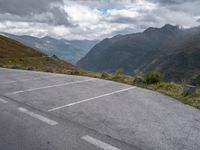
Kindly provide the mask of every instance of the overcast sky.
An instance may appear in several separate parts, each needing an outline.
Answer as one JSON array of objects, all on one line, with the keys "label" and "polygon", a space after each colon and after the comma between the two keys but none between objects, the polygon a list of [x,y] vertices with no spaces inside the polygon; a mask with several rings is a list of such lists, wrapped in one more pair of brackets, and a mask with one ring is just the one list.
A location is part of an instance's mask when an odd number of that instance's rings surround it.
[{"label": "overcast sky", "polygon": [[150,26],[155,27],[160,27],[167,23],[175,25],[180,25],[187,28],[200,25],[200,0],[0,0],[0,31],[21,35],[23,34],[41,37],[46,35],[58,38],[73,39],[101,39],[119,34],[124,34],[142,31]]}]

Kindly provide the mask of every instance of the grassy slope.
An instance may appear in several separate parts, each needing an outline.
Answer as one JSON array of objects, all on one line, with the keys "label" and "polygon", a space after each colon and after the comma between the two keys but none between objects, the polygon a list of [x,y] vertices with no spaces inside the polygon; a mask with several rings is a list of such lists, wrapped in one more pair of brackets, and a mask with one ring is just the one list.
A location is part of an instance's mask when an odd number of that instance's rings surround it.
[{"label": "grassy slope", "polygon": [[73,66],[70,64],[64,61],[57,59],[58,58],[49,57],[46,55],[37,51],[22,44],[16,41],[0,35],[0,65],[4,67],[12,68],[29,69],[41,71],[49,71],[56,72],[67,73]]}]

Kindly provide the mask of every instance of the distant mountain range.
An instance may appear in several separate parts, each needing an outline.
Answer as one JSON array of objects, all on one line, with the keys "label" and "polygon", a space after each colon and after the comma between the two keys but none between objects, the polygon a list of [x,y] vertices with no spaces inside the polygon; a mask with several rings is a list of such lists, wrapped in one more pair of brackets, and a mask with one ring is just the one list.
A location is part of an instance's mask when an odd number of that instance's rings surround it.
[{"label": "distant mountain range", "polygon": [[188,29],[184,29],[168,24],[160,28],[153,28],[151,27],[145,30],[144,32],[126,35],[118,35],[114,37],[105,39],[93,47],[91,51],[83,58],[78,62],[78,66],[94,71],[98,71],[113,72],[119,68],[123,69],[124,73],[128,74],[137,73],[143,73],[152,70],[157,70],[161,72],[166,80],[179,80],[187,79],[196,74],[200,73],[200,27],[197,27]]},{"label": "distant mountain range", "polygon": [[73,64],[77,64],[75,63],[87,54],[86,53],[99,41],[93,40],[95,41],[85,40],[74,40],[56,39],[48,36],[41,38],[39,38],[31,36],[24,35],[20,36],[1,32],[0,34],[6,36],[34,49],[38,50],[50,56],[55,55],[60,58],[69,62]]}]

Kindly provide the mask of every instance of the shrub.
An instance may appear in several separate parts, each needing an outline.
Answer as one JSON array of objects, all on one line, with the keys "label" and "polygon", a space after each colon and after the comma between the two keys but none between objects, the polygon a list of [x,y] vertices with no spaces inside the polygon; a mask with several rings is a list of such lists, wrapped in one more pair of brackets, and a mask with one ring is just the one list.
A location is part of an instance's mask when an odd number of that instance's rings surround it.
[{"label": "shrub", "polygon": [[198,86],[200,86],[200,74],[191,79],[190,83],[193,85]]},{"label": "shrub", "polygon": [[161,76],[159,72],[155,71],[151,71],[147,73],[144,75],[144,80],[146,84],[152,84],[159,83],[161,80]]},{"label": "shrub", "polygon": [[28,67],[27,70],[34,70],[33,67]]},{"label": "shrub", "polygon": [[123,71],[121,70],[123,69],[118,69],[118,71],[117,69],[113,75],[112,79],[115,80],[121,80]]}]

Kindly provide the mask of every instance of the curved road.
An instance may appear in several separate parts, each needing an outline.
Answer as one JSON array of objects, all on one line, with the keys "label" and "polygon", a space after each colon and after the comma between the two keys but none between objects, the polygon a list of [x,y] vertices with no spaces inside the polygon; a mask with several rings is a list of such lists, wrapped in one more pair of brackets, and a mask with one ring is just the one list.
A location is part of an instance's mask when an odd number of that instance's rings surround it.
[{"label": "curved road", "polygon": [[15,70],[0,68],[0,149],[3,150],[93,150],[191,150],[200,150],[200,111],[196,109],[181,103],[172,98],[156,92],[124,84],[92,78],[40,72]]}]

